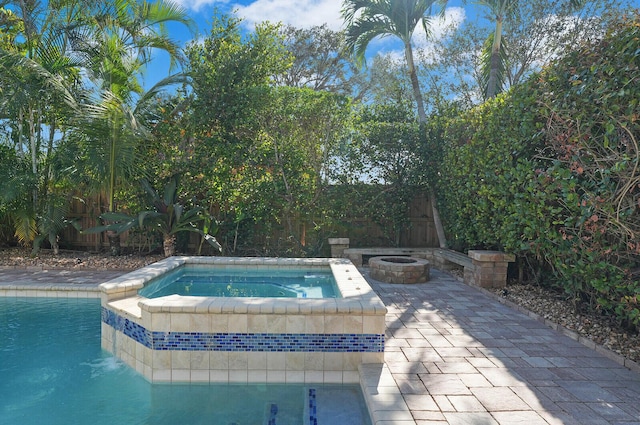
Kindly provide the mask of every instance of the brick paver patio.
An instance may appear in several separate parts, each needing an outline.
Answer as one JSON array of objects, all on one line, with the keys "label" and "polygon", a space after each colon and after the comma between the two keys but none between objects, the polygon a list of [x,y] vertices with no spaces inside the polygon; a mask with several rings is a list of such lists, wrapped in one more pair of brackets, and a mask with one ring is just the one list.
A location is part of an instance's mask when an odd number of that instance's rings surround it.
[{"label": "brick paver patio", "polygon": [[[429,283],[410,285],[385,284],[368,279],[388,309],[385,361],[417,425],[462,425],[569,424],[573,425],[640,424],[640,374],[620,365],[592,349],[466,285],[447,274],[432,270],[432,277]],[[410,421],[392,421],[388,424],[414,423]]]}]

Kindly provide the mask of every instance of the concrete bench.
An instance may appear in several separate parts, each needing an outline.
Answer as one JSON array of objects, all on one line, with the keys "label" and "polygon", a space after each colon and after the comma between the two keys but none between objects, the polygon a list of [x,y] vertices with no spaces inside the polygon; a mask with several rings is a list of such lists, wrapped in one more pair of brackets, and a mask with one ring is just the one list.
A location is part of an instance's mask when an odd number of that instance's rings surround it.
[{"label": "concrete bench", "polygon": [[486,288],[500,288],[506,285],[508,263],[516,260],[514,255],[498,251],[484,250],[470,250],[467,255],[463,253],[448,249],[436,248],[390,248],[386,247],[372,248],[349,248],[348,238],[340,238],[340,249],[336,252],[332,251],[332,255],[348,258],[353,264],[359,267],[363,266],[363,257],[384,256],[406,256],[422,258],[427,260],[435,267],[441,270],[449,271],[455,268],[462,268],[464,282],[470,285],[474,285]]},{"label": "concrete bench", "polygon": [[451,268],[450,263],[456,264],[465,268],[473,268],[473,262],[471,258],[467,255],[463,253],[456,251],[448,249],[438,249],[435,255],[439,257],[443,260],[440,268],[447,270]]}]

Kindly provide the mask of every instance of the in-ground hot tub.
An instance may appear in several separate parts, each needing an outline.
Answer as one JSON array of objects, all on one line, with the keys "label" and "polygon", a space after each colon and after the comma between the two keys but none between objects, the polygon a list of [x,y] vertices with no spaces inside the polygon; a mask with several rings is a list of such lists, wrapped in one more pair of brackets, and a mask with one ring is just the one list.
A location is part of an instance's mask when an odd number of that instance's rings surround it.
[{"label": "in-ground hot tub", "polygon": [[[102,347],[123,360],[152,382],[229,382],[354,383],[359,381],[358,365],[368,363],[384,363],[385,306],[351,262],[345,259],[303,259],[192,257],[172,257],[101,284],[102,322]],[[329,298],[262,296],[216,296],[170,295],[148,298],[140,294],[157,278],[181,268],[194,266],[201,268],[245,270],[251,275],[263,269],[267,273],[275,269],[291,270],[301,269],[313,276],[315,272],[328,272],[334,277],[337,294]]]},{"label": "in-ground hot tub", "polygon": [[185,264],[146,283],[144,288],[138,291],[138,294],[147,298],[157,298],[170,295],[223,297],[316,298],[335,298],[341,296],[334,277],[329,267],[266,267],[251,269],[241,266],[213,267],[208,264]]}]

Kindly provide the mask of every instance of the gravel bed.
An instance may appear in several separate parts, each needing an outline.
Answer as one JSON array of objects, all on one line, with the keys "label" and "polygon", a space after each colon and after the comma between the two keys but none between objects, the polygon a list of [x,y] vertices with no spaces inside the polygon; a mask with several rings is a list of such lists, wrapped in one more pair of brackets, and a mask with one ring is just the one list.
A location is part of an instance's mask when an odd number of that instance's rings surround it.
[{"label": "gravel bed", "polygon": [[[636,362],[640,362],[640,335],[628,331],[612,323],[605,317],[576,311],[570,301],[561,294],[533,285],[511,284],[504,290],[500,289],[495,291],[496,294],[576,333],[616,353]],[[104,253],[92,253],[76,251],[61,251],[57,257],[50,250],[43,250],[35,257],[31,256],[29,250],[14,248],[0,249],[0,267],[10,267],[23,268],[40,267],[44,269],[97,270],[133,270],[163,259],[163,255],[153,254],[148,255],[132,254],[114,257]]]},{"label": "gravel bed", "polygon": [[32,256],[30,250],[17,248],[5,248],[0,250],[0,267],[31,268],[79,270],[85,269],[90,270],[134,270],[155,262],[165,258],[161,255],[153,254],[148,255],[130,254],[115,257],[105,253],[92,253],[80,251],[69,251],[61,250],[59,255],[54,255],[52,251],[48,250],[41,250],[37,256]]}]

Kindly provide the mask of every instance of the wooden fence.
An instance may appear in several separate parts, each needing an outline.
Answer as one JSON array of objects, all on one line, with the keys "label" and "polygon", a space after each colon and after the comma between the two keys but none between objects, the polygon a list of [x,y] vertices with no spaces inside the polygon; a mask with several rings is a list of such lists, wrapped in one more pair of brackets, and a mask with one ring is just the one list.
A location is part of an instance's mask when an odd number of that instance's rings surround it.
[{"label": "wooden fence", "polygon": [[[370,219],[362,218],[354,218],[332,229],[324,229],[319,233],[314,231],[313,223],[297,222],[293,224],[295,236],[299,243],[326,245],[326,237],[348,237],[352,247],[394,247],[396,235],[393,229],[384,228]],[[425,194],[418,194],[411,203],[408,212],[408,226],[399,233],[399,247],[438,247],[438,241],[435,229],[430,201]],[[268,226],[256,225],[249,243],[256,245],[254,250],[239,250],[245,254],[260,254],[264,252],[278,253],[274,245],[270,251],[267,246],[277,244],[286,245],[292,238],[285,225],[272,224]],[[105,250],[108,246],[108,241],[104,234],[81,233],[69,226],[61,236],[61,245],[69,249],[92,251]],[[77,219],[83,230],[97,225],[97,218],[100,214],[100,198],[85,201],[73,200],[71,217]],[[148,234],[133,232],[121,236],[122,246],[142,252],[153,249],[160,241]],[[187,242],[188,252],[195,252],[199,245],[199,236],[193,233]],[[227,252],[234,254],[231,248],[233,236],[218,235],[226,247]],[[322,248],[328,256],[329,249],[328,245]],[[323,238],[323,241],[313,239]]]}]

